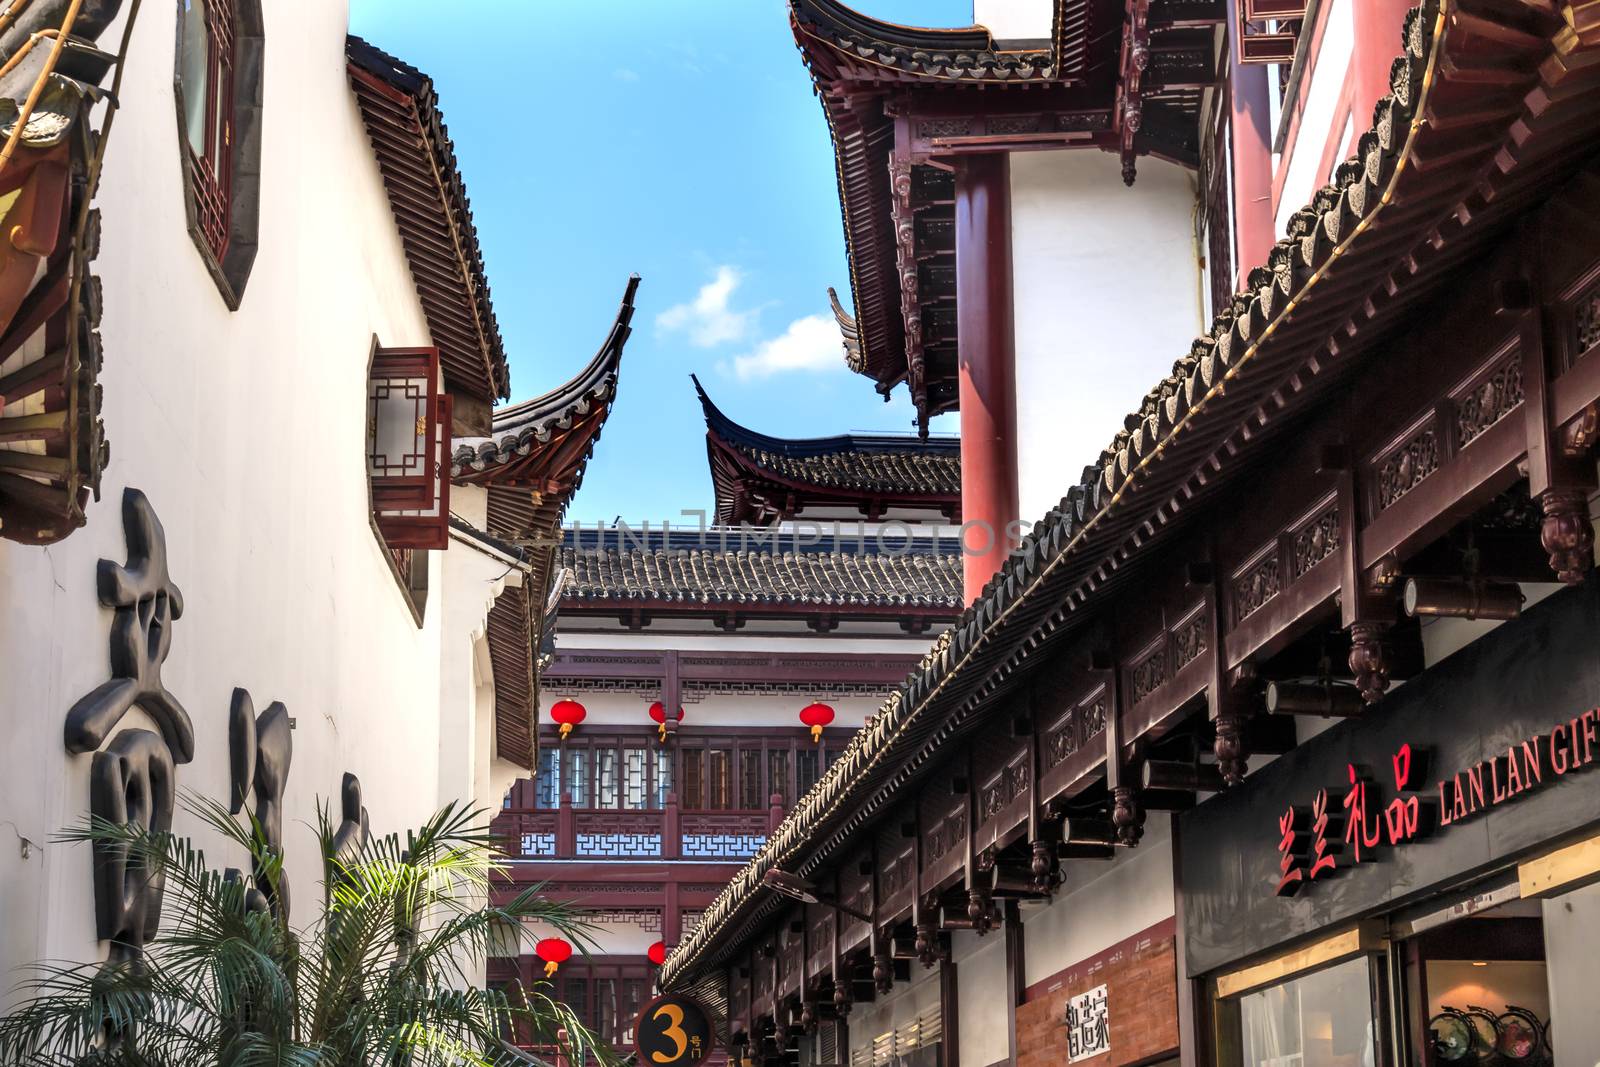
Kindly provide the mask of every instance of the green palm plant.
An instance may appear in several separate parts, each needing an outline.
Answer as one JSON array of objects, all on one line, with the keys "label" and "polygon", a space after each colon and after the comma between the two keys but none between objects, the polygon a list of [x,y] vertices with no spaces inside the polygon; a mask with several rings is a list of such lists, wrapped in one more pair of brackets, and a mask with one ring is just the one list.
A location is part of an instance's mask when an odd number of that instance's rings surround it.
[{"label": "green palm plant", "polygon": [[324,808],[319,812],[318,831],[325,863],[323,908],[310,925],[296,930],[285,917],[282,856],[266,845],[259,824],[242,825],[212,800],[186,795],[183,804],[216,834],[251,852],[256,878],[215,871],[188,838],[95,819],[60,835],[61,840],[123,851],[143,876],[165,878],[164,919],[159,935],[138,954],[116,950],[110,964],[41,965],[27,982],[23,1001],[0,1025],[0,1064],[49,1067],[502,1067],[517,1056],[503,1038],[515,1030],[538,1045],[555,1046],[564,1030],[564,1051],[575,1062],[620,1063],[543,984],[507,990],[479,988],[471,969],[491,953],[516,952],[525,921],[545,924],[583,947],[590,927],[572,905],[547,899],[535,885],[502,904],[490,903],[490,880],[499,863],[482,814],[452,803],[402,839],[336,833]]}]

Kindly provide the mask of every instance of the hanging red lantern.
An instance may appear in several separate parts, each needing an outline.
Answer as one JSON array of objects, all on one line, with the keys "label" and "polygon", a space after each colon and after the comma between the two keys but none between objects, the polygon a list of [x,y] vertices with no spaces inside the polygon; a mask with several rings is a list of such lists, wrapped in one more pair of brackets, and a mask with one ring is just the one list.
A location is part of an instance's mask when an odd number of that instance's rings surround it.
[{"label": "hanging red lantern", "polygon": [[555,703],[550,710],[551,719],[560,725],[560,736],[563,740],[567,738],[575,727],[586,718],[586,710],[582,704],[573,700],[565,699]]},{"label": "hanging red lantern", "polygon": [[810,728],[814,743],[820,743],[823,729],[834,721],[835,711],[828,705],[819,702],[811,704],[802,709],[799,715],[801,722]]},{"label": "hanging red lantern", "polygon": [[652,964],[658,967],[664,964],[667,954],[667,949],[663,941],[657,941],[650,946],[647,951],[647,957]]},{"label": "hanging red lantern", "polygon": [[656,701],[649,706],[648,713],[651,719],[657,723],[660,740],[664,743],[668,736],[684,718],[684,709],[679,707],[670,727],[669,726],[664,704],[660,701]]},{"label": "hanging red lantern", "polygon": [[565,962],[572,956],[572,945],[563,938],[547,938],[539,941],[535,947],[535,954],[545,965],[545,977],[550,978],[555,974],[561,964]]}]

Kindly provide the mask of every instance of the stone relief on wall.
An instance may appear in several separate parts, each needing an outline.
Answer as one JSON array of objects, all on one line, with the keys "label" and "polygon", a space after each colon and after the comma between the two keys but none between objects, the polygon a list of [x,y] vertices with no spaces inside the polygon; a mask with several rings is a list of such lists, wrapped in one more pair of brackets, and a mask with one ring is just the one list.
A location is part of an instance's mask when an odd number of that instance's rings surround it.
[{"label": "stone relief on wall", "polygon": [[193,728],[187,712],[162,682],[161,671],[171,647],[173,624],[183,613],[183,597],[169,575],[164,529],[143,492],[130,488],[124,491],[122,512],[127,553],[126,566],[103,559],[98,564],[97,585],[100,603],[115,610],[110,637],[111,678],[82,698],[68,711],[65,727],[65,744],[70,753],[87,753],[97,750],[130,709],[137,706],[155,720],[176,764],[191,762],[194,754]]},{"label": "stone relief on wall", "polygon": [[[229,722],[231,781],[230,811],[239,815],[252,793],[254,797],[253,822],[267,848],[281,857],[283,852],[282,805],[292,754],[292,723],[285,705],[274,701],[257,717],[249,692],[237,687],[232,694]],[[282,919],[289,915],[289,886],[283,879],[274,887],[268,874],[258,867],[252,874],[256,890]]]},{"label": "stone relief on wall", "polygon": [[[90,811],[96,819],[119,825],[134,825],[156,833],[170,831],[175,798],[175,769],[171,753],[161,737],[148,730],[130,729],[119,732],[106,749],[94,754],[90,782]],[[101,841],[94,846],[94,878],[97,938],[111,942],[110,965],[138,959],[146,942],[157,934],[164,890],[164,875],[147,870],[131,853],[126,845]]]},{"label": "stone relief on wall", "polygon": [[[143,492],[130,488],[123,493],[123,516],[127,563],[100,560],[96,579],[100,602],[114,611],[110,635],[111,678],[77,701],[66,714],[64,746],[74,754],[92,753],[90,811],[97,820],[162,833],[171,831],[176,795],[176,765],[193,761],[196,740],[189,714],[163,683],[160,672],[172,645],[173,624],[183,613],[183,597],[169,573],[164,529]],[[253,800],[250,816],[267,850],[283,852],[283,802],[292,755],[292,721],[283,702],[272,702],[258,716],[248,690],[235,688],[229,710],[230,811],[237,816]],[[106,841],[95,845],[94,882],[97,937],[111,942],[108,967],[136,962],[160,925],[164,879],[144,869],[126,846]],[[330,841],[332,859],[350,862],[370,839],[370,825],[357,777],[346,773],[341,788],[341,818]],[[279,877],[277,886],[259,864],[250,873],[245,906],[289,916],[288,885]],[[131,727],[112,733],[135,706],[151,718],[161,732]],[[238,881],[246,877],[233,868],[224,877]]]}]

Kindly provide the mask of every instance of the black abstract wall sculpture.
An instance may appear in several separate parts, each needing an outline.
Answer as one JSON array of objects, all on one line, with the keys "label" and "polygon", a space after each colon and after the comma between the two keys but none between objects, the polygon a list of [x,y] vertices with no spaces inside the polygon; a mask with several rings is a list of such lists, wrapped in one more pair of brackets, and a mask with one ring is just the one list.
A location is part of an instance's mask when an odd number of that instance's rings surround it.
[{"label": "black abstract wall sculpture", "polygon": [[112,678],[79,700],[67,713],[64,741],[69,752],[84,753],[96,751],[129,710],[137,705],[157,722],[175,763],[190,763],[194,754],[194,732],[188,713],[162,683],[161,670],[171,646],[173,622],[182,615],[182,595],[169,576],[164,529],[143,492],[128,487],[123,495],[123,519],[128,561],[125,566],[101,559],[96,576],[100,603],[115,610],[110,639]]},{"label": "black abstract wall sculpture", "polygon": [[327,844],[324,858],[326,894],[331,907],[336,891],[353,883],[351,870],[360,860],[360,854],[371,838],[368,814],[362,803],[362,791],[359,779],[347,771],[343,776],[340,795],[341,819]]},{"label": "black abstract wall sculpture", "polygon": [[[175,796],[175,769],[171,753],[161,737],[148,730],[130,729],[119,732],[105,750],[95,754],[91,769],[91,812],[96,818],[112,824],[138,826],[155,833],[170,832]],[[137,961],[146,941],[157,934],[165,880],[160,870],[150,871],[126,845],[102,841],[94,846],[94,865],[97,937],[111,942],[110,964]]]},{"label": "black abstract wall sculpture", "polygon": [[[230,808],[235,815],[244,809],[247,798],[254,794],[253,818],[266,848],[281,858],[283,852],[282,819],[283,799],[292,756],[292,726],[286,707],[280,702],[273,702],[257,717],[249,692],[237,687],[232,694],[229,717],[231,783]],[[289,911],[289,887],[282,878],[274,888],[271,877],[258,865],[252,873],[256,890],[273,908],[281,918],[287,918]]]},{"label": "black abstract wall sculpture", "polygon": [[[176,792],[175,765],[193,760],[195,735],[187,712],[161,681],[161,669],[171,646],[173,622],[182,615],[183,599],[168,570],[164,530],[148,499],[137,488],[124,490],[122,510],[127,557],[125,566],[102,558],[96,571],[99,602],[115,611],[110,634],[111,679],[80,699],[67,713],[63,737],[69,753],[94,753],[90,775],[90,811],[100,821],[163,833],[170,832]],[[111,942],[108,966],[138,963],[145,943],[158,931],[164,886],[163,873],[150,870],[126,844],[103,840],[94,845],[94,879],[97,937]],[[141,728],[124,729],[106,741],[130,709],[138,707],[157,724],[160,734]]]},{"label": "black abstract wall sculpture", "polygon": [[370,838],[370,822],[367,810],[362,803],[362,789],[358,777],[348,772],[343,775],[341,786],[341,822],[335,831],[332,842],[332,856],[343,863],[353,862]]}]

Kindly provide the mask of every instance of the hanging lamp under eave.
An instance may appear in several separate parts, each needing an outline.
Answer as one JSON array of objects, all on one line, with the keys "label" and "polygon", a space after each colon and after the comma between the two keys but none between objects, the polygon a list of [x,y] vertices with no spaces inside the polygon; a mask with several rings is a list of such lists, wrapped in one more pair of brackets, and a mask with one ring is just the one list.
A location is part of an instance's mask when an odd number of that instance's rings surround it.
[{"label": "hanging lamp under eave", "polygon": [[560,726],[560,737],[564,740],[570,735],[574,728],[586,718],[586,710],[582,704],[574,700],[565,699],[555,703],[550,709],[550,718]]},{"label": "hanging lamp under eave", "polygon": [[820,743],[823,729],[835,720],[835,711],[831,706],[818,702],[807,706],[800,711],[799,716],[802,723],[810,728],[813,742]]},{"label": "hanging lamp under eave", "polygon": [[678,707],[675,717],[669,720],[663,702],[657,701],[651,704],[648,709],[649,717],[658,724],[658,733],[660,741],[664,743],[670,734],[675,732],[678,724],[683,720],[685,714],[682,706]]}]

